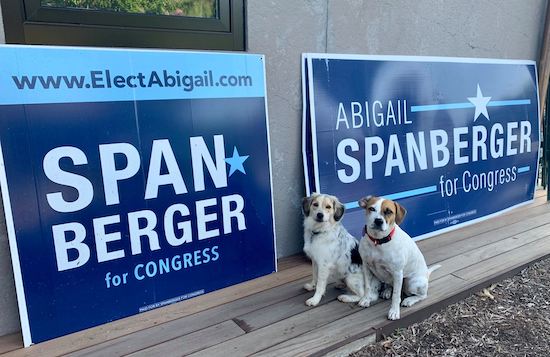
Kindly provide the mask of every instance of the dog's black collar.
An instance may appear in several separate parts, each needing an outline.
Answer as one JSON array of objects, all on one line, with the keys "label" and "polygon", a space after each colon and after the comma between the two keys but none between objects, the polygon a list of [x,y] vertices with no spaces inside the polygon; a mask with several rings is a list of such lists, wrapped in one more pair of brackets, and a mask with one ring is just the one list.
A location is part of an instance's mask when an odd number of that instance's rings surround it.
[{"label": "dog's black collar", "polygon": [[366,234],[371,241],[375,244],[375,246],[383,244],[388,242],[391,241],[395,231],[395,227],[390,231],[389,235],[383,238],[379,239],[377,239],[369,235],[367,231],[367,226],[365,225],[363,229],[363,235],[365,235]]}]

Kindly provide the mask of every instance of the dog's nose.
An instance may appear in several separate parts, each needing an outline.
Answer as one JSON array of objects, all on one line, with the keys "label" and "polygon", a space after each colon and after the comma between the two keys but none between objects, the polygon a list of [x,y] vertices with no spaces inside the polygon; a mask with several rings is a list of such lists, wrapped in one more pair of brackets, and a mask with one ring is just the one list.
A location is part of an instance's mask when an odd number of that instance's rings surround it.
[{"label": "dog's nose", "polygon": [[317,213],[317,219],[319,219],[319,220],[323,219],[323,213],[319,213],[321,212]]},{"label": "dog's nose", "polygon": [[377,217],[374,221],[375,225],[380,226],[382,226],[384,222],[383,221],[382,219],[378,218]]}]

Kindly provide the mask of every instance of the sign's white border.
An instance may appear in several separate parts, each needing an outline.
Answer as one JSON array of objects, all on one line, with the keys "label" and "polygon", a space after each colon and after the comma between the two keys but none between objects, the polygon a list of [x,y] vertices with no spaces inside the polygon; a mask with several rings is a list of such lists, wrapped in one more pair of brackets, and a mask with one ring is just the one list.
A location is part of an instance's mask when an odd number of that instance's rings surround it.
[{"label": "sign's white border", "polygon": [[32,343],[26,300],[21,271],[18,248],[9,192],[3,152],[1,142],[0,144],[0,185],[2,192],[2,196],[7,230],[13,270],[16,289],[16,292],[23,338],[24,346],[28,348]]},{"label": "sign's white border", "polygon": [[[24,347],[28,347],[34,343],[31,335],[30,326],[19,256],[16,234],[13,217],[3,152],[1,142],[0,145],[0,184],[8,234],[8,238],[13,269],[16,292],[21,324]],[[274,264],[276,272],[278,270],[277,263],[277,241],[275,227],[275,216],[273,190],[272,164],[268,109],[267,100],[267,90],[265,64],[265,56],[256,54],[244,53],[193,51],[160,50],[109,48],[95,48],[68,46],[39,46],[41,48],[58,49],[72,49],[80,51],[101,51],[105,50],[112,51],[146,52],[181,53],[208,54],[209,55],[216,54],[246,56],[257,56],[261,58],[263,66],[264,96],[265,118],[266,123],[269,166],[269,171],[271,202],[271,208],[273,231]],[[19,48],[36,48],[38,46],[18,45],[0,45],[0,48],[4,47]]]},{"label": "sign's white border", "polygon": [[[302,66],[307,60],[307,68],[302,68],[303,101],[303,123],[302,144],[304,168],[304,173],[306,184],[306,193],[310,196],[310,190],[308,178],[308,169],[305,141],[306,135],[305,131],[307,116],[306,106],[310,105],[310,117],[312,136],[313,157],[314,175],[315,185],[320,192],[320,185],[318,167],[319,165],[317,153],[318,145],[317,147],[315,108],[313,80],[313,72],[312,59],[358,60],[393,61],[426,62],[464,63],[483,64],[505,64],[528,65],[534,66],[537,95],[538,123],[539,123],[538,138],[540,144],[541,134],[540,125],[541,121],[540,104],[538,80],[538,75],[536,61],[528,60],[452,57],[418,56],[372,55],[342,54],[319,53],[302,53]],[[533,195],[532,199],[518,204],[488,215],[455,225],[424,234],[412,238],[416,241],[422,240],[428,238],[464,227],[484,221],[533,202],[537,184],[538,178],[541,151],[539,148],[537,156],[537,163]],[[308,88],[306,88],[305,75],[306,69],[308,72]],[[309,90],[309,97],[310,103],[306,103],[306,89]]]}]

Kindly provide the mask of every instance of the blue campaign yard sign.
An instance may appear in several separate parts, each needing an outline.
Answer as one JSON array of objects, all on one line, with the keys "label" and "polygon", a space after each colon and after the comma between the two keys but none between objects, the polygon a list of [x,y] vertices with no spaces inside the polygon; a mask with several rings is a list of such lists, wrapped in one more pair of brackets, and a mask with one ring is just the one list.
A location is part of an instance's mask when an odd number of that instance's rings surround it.
[{"label": "blue campaign yard sign", "polygon": [[25,346],[192,297],[274,272],[276,267],[264,67],[264,57],[260,55],[171,51],[96,49],[25,46],[1,46],[0,51],[0,106],[1,182]]},{"label": "blue campaign yard sign", "polygon": [[536,64],[531,61],[420,57],[305,54],[303,58],[303,89],[304,97],[303,152],[307,192],[322,192],[337,195],[347,208],[343,223],[358,238],[364,224],[364,214],[357,204],[358,199],[369,194],[387,197],[398,201],[409,211],[402,226],[413,238],[420,239],[484,219],[493,215],[533,200],[538,168],[539,138],[539,121]]}]

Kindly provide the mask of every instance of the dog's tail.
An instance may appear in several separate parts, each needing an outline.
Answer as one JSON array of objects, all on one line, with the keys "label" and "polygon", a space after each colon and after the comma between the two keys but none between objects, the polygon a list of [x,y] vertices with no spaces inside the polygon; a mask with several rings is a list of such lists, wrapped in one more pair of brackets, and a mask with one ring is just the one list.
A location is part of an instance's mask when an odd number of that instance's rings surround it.
[{"label": "dog's tail", "polygon": [[436,265],[433,265],[429,267],[428,268],[428,280],[430,276],[435,270],[436,270],[442,267],[442,265],[438,264],[434,264]]}]

